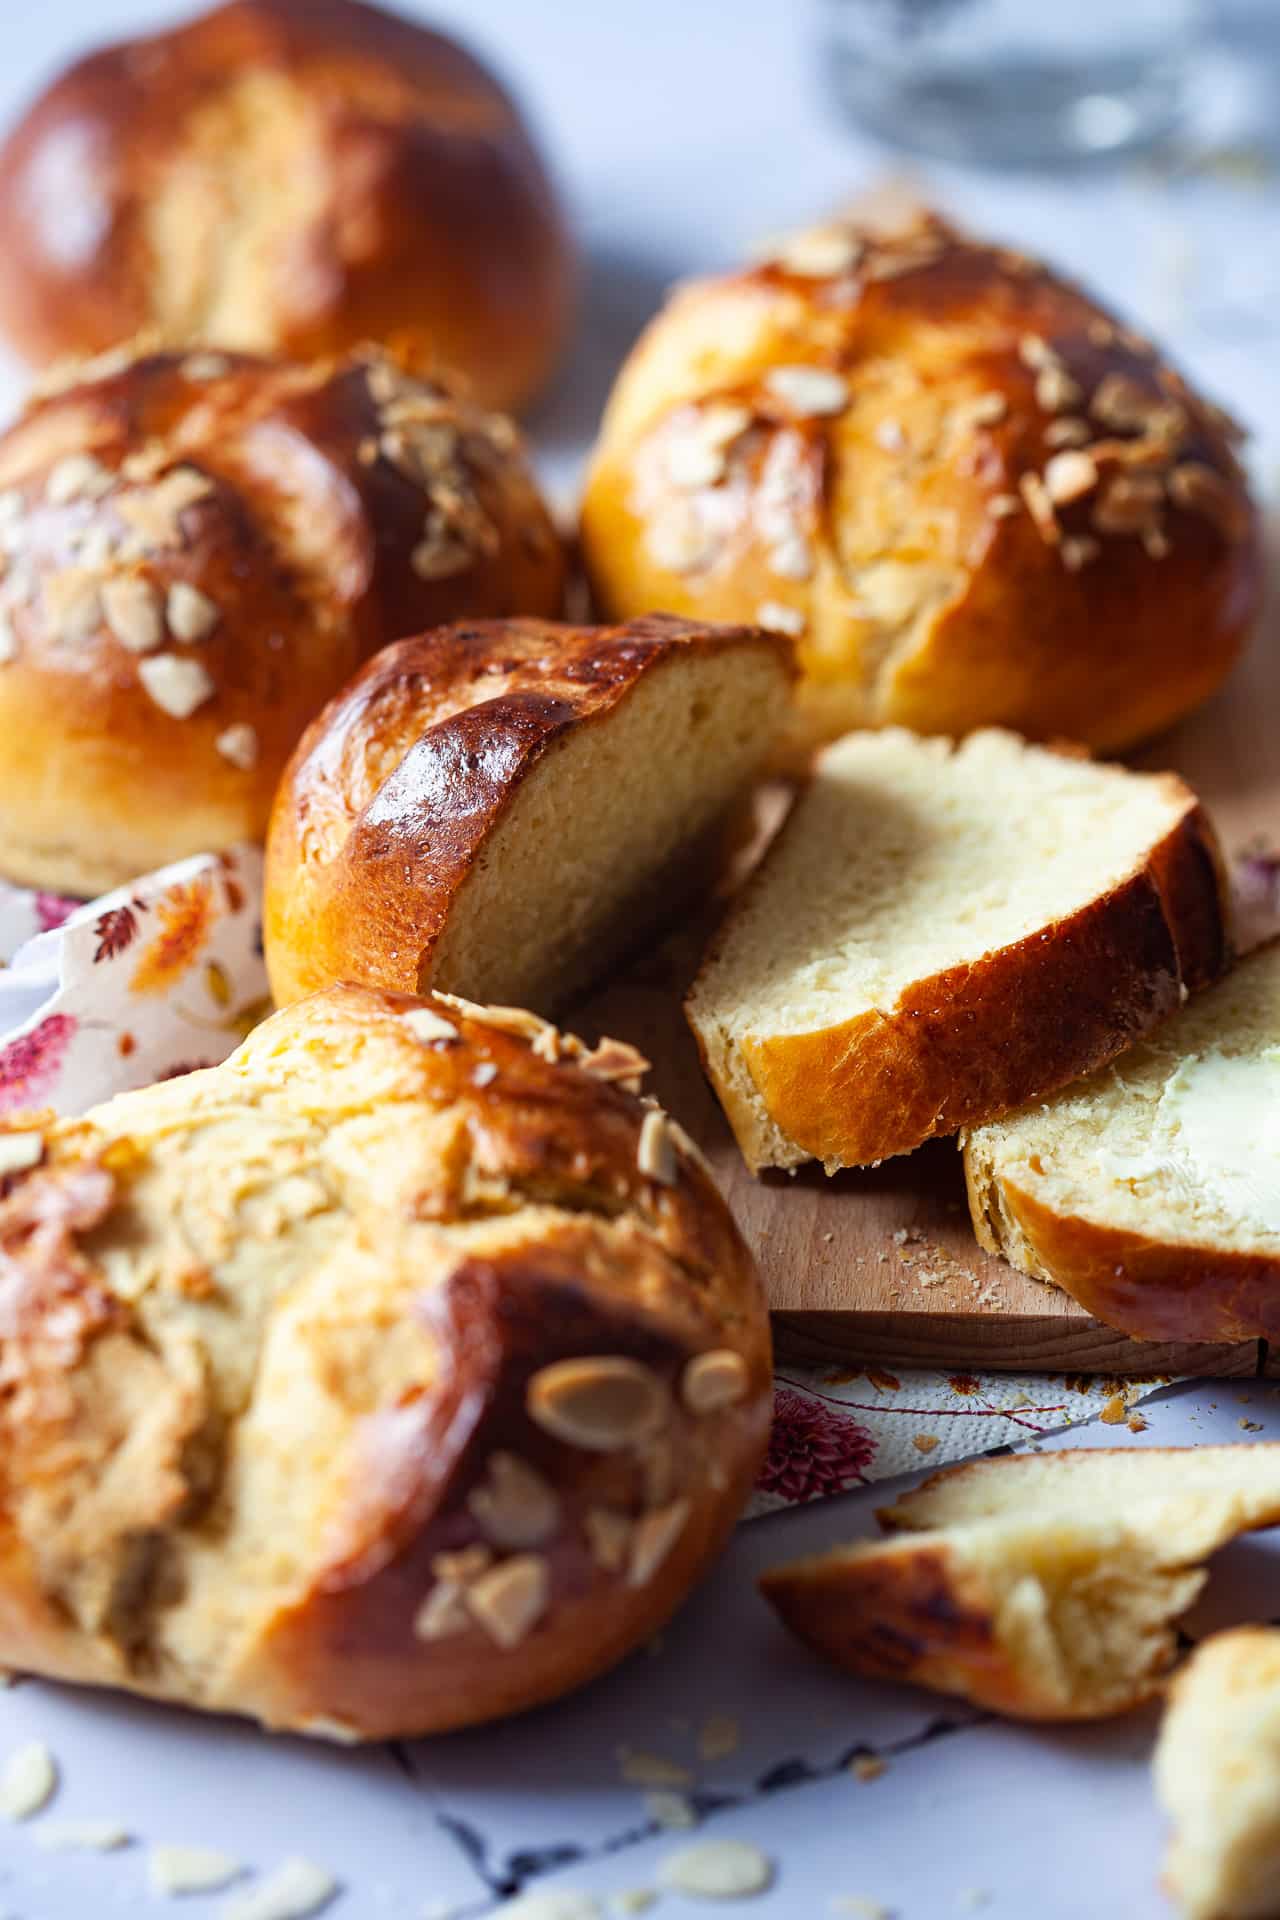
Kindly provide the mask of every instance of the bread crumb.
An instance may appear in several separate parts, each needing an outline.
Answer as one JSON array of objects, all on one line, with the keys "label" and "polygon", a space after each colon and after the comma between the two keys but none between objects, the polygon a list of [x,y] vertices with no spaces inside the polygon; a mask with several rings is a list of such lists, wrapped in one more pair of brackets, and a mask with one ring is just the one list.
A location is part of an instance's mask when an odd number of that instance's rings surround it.
[{"label": "bread crumb", "polygon": [[9,1757],[0,1776],[0,1815],[12,1821],[25,1820],[41,1810],[53,1795],[58,1783],[57,1766],[50,1751],[44,1743],[35,1741],[16,1749]]},{"label": "bread crumb", "polygon": [[644,1796],[644,1803],[647,1814],[660,1827],[671,1829],[694,1828],[698,1823],[697,1811],[688,1797],[681,1793],[666,1790],[648,1791]]},{"label": "bread crumb", "polygon": [[1127,1422],[1128,1431],[1136,1434],[1148,1430],[1149,1422],[1140,1414],[1132,1413]]},{"label": "bread crumb", "polygon": [[913,1436],[913,1444],[916,1449],[923,1454],[931,1453],[939,1444],[938,1436],[927,1433],[919,1433]]},{"label": "bread crumb", "polygon": [[860,1782],[869,1782],[880,1778],[887,1771],[887,1762],[881,1757],[871,1753],[859,1753],[849,1763],[848,1770],[851,1775]]},{"label": "bread crumb", "polygon": [[616,1749],[621,1777],[628,1784],[649,1788],[682,1788],[692,1784],[694,1777],[692,1770],[659,1754],[624,1746]]},{"label": "bread crumb", "polygon": [[1123,1394],[1117,1393],[1112,1395],[1100,1412],[1099,1418],[1103,1423],[1111,1425],[1124,1423],[1128,1416],[1128,1409]]},{"label": "bread crumb", "polygon": [[739,1723],[735,1717],[727,1714],[712,1714],[704,1722],[699,1734],[698,1744],[700,1757],[706,1762],[726,1757],[736,1751],[742,1742]]},{"label": "bread crumb", "polygon": [[1241,1430],[1252,1433],[1263,1432],[1262,1423],[1242,1417],[1238,1421],[1238,1426]]},{"label": "bread crumb", "polygon": [[242,1864],[229,1855],[214,1849],[176,1844],[157,1844],[148,1853],[148,1878],[152,1891],[167,1896],[220,1890],[241,1874]]},{"label": "bread crumb", "polygon": [[739,1899],[764,1891],[771,1885],[774,1877],[773,1863],[762,1850],[748,1842],[730,1839],[707,1841],[683,1848],[660,1862],[657,1875],[664,1888],[696,1898]]}]

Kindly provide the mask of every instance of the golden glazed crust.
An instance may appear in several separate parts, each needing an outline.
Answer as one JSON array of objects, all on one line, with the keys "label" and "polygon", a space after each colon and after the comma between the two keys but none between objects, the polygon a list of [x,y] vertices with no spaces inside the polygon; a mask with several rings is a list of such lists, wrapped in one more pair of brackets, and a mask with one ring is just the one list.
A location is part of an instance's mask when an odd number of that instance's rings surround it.
[{"label": "golden glazed crust", "polygon": [[[383,650],[319,715],[299,744],[279,789],[269,834],[264,930],[273,993],[280,1004],[335,980],[349,979],[414,993],[431,978],[435,951],[461,894],[522,784],[556,747],[581,729],[604,726],[644,682],[686,662],[691,652],[763,657],[774,671],[777,701],[785,703],[791,667],[787,643],[757,630],[712,628],[654,615],[614,630],[530,620],[495,621],[432,631]],[[654,902],[640,902],[630,917],[629,936],[635,941]],[[582,982],[565,979],[558,998]]]},{"label": "golden glazed crust", "polygon": [[32,405],[0,440],[0,542],[8,562],[0,582],[0,872],[21,882],[90,895],[184,854],[263,836],[278,775],[304,726],[361,661],[390,639],[431,619],[559,609],[565,559],[510,423],[406,374],[380,354],[303,366],[205,351],[108,355]]},{"label": "golden glazed crust", "polygon": [[583,500],[582,547],[602,617],[618,619],[657,605],[694,619],[761,620],[797,637],[803,678],[792,758],[857,726],[899,724],[927,733],[962,734],[985,724],[1117,750],[1156,732],[1210,694],[1234,662],[1260,603],[1259,527],[1234,450],[1235,429],[1146,344],[1079,290],[1029,258],[970,238],[922,213],[886,235],[853,217],[796,240],[757,267],[683,287],[647,331],[617,379]]},{"label": "golden glazed crust", "polygon": [[397,342],[427,363],[463,372],[485,405],[518,406],[549,374],[571,316],[574,254],[553,188],[516,106],[492,76],[458,44],[418,24],[353,0],[236,0],[175,30],[109,47],[74,64],[33,103],[0,150],[0,245],[8,266],[0,288],[0,324],[31,361],[100,350],[147,327],[183,344],[194,340],[307,357],[346,350],[368,339]]},{"label": "golden glazed crust", "polygon": [[428,1004],[346,987],[317,996],[268,1020],[224,1066],[121,1097],[78,1120],[47,1123],[41,1165],[6,1176],[0,1234],[9,1273],[0,1340],[0,1664],[254,1716],[270,1726],[362,1739],[417,1734],[488,1719],[553,1697],[607,1667],[661,1624],[722,1543],[751,1484],[767,1434],[771,1393],[768,1323],[759,1279],[721,1199],[675,1129],[624,1088],[638,1062],[617,1048],[591,1054],[540,1021],[437,999]]}]

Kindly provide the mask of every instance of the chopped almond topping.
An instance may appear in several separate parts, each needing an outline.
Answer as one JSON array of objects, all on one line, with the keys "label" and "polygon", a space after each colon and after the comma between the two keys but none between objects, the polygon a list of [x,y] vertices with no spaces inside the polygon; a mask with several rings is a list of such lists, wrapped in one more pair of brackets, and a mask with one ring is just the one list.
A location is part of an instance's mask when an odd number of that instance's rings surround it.
[{"label": "chopped almond topping", "polygon": [[1041,477],[1032,471],[1022,475],[1019,481],[1019,488],[1026,506],[1042,537],[1048,544],[1056,545],[1060,538],[1060,532],[1054,511],[1053,503]]},{"label": "chopped almond topping", "polygon": [[548,1563],[540,1554],[521,1554],[502,1562],[467,1587],[464,1598],[469,1612],[502,1649],[509,1650],[520,1644],[544,1616],[550,1599],[550,1572]]},{"label": "chopped almond topping", "polygon": [[642,1174],[661,1185],[675,1185],[678,1177],[678,1162],[665,1113],[652,1107],[645,1115],[641,1128],[637,1151],[637,1166]]},{"label": "chopped almond topping", "polygon": [[689,1498],[680,1498],[663,1507],[642,1516],[635,1524],[633,1530],[626,1583],[633,1588],[646,1584],[665,1561],[683,1530],[691,1509]]},{"label": "chopped almond topping", "polygon": [[184,643],[197,643],[205,639],[221,619],[219,609],[209,596],[189,582],[177,581],[170,586],[166,601],[166,624],[175,638]]},{"label": "chopped almond topping", "polygon": [[158,593],[150,582],[138,576],[124,576],[106,581],[101,590],[102,613],[107,626],[123,646],[136,653],[147,653],[161,645],[163,638],[163,624]]},{"label": "chopped almond topping", "polygon": [[828,369],[806,365],[772,367],[764,377],[765,390],[798,418],[827,416],[841,413],[848,406],[850,395],[847,383],[842,376]]},{"label": "chopped almond topping", "polygon": [[259,756],[259,742],[257,733],[253,726],[247,723],[235,723],[218,734],[215,743],[218,753],[232,764],[244,771],[250,771],[256,766]]},{"label": "chopped almond topping", "polygon": [[188,718],[216,692],[215,684],[205,668],[197,661],[169,653],[148,655],[139,662],[138,677],[145,691],[154,704],[173,717]]},{"label": "chopped almond topping", "polygon": [[1080,450],[1065,450],[1051,457],[1044,470],[1044,485],[1051,501],[1056,504],[1065,504],[1085,496],[1095,488],[1099,477],[1097,467],[1088,453]]}]

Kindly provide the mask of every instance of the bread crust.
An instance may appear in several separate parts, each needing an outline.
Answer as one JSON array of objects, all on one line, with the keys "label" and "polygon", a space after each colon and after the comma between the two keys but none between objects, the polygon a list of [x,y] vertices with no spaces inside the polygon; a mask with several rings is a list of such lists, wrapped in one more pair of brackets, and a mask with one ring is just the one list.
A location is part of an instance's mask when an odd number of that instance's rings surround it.
[{"label": "bread crust", "polygon": [[964,1156],[966,1184],[975,1234],[980,1244],[1033,1277],[1060,1287],[1097,1319],[1138,1339],[1206,1342],[1280,1338],[1280,1257],[1160,1241],[1051,1209],[1006,1176],[997,1178],[967,1143]]},{"label": "bread crust", "polygon": [[[0,872],[25,883],[92,895],[187,853],[263,836],[278,775],[305,725],[362,660],[407,628],[465,613],[558,612],[565,559],[513,428],[436,385],[414,381],[377,353],[301,366],[249,356],[146,352],[114,354],[33,403],[0,440],[0,485],[8,566],[0,587],[8,656],[0,665]],[[158,658],[203,678],[197,708],[183,714],[161,706],[145,684]],[[174,589],[200,594],[205,627],[173,631],[166,604]],[[154,630],[135,635],[115,595],[142,596]],[[436,495],[448,483],[462,529],[457,539],[437,525]],[[438,457],[438,468],[412,464],[420,447]]]},{"label": "bread crust", "polygon": [[[724,1540],[750,1486],[767,1436],[771,1391],[768,1321],[758,1274],[713,1184],[676,1137],[669,1184],[642,1171],[639,1135],[652,1109],[597,1072],[567,1035],[555,1060],[544,1023],[492,1025],[486,1011],[434,1000],[421,1038],[411,1026],[423,1003],[344,987],[318,996],[267,1021],[225,1066],[118,1099],[79,1120],[46,1123],[42,1165],[7,1178],[0,1233],[14,1282],[0,1340],[0,1662],[22,1669],[255,1716],[272,1727],[371,1740],[473,1723],[548,1700],[609,1665],[663,1622]],[[600,1451],[538,1416],[537,1385],[558,1362],[598,1363],[640,1376],[657,1416]],[[528,1615],[470,1606],[471,1582],[532,1559],[538,1597]],[[711,1351],[733,1390],[713,1405],[690,1390],[690,1362]],[[503,1457],[533,1481],[498,1528],[492,1494]],[[612,1558],[591,1530],[601,1509],[614,1520]]]},{"label": "bread crust", "polygon": [[[1096,1318],[1138,1339],[1219,1340],[1280,1339],[1280,1255],[1244,1252],[1207,1244],[1160,1239],[1055,1209],[1008,1175],[998,1174],[980,1139],[970,1136],[963,1141],[965,1180],[972,1222],[979,1244],[1033,1277],[1061,1288]],[[1275,942],[1255,953],[1275,952]]]},{"label": "bread crust", "polygon": [[645,678],[679,664],[689,651],[760,651],[778,663],[780,690],[791,670],[787,642],[750,628],[713,628],[652,615],[612,630],[515,619],[437,629],[385,649],[330,704],[303,736],[280,785],[268,841],[264,936],[273,993],[281,1004],[332,980],[349,979],[414,993],[431,978],[433,955],[461,890],[522,783],[570,731],[602,724]]},{"label": "bread crust", "polygon": [[[1188,990],[1206,985],[1226,968],[1230,956],[1228,892],[1215,834],[1192,791],[1174,775],[1160,781],[1184,812],[1140,868],[1070,916],[982,958],[913,983],[890,1012],[874,1009],[843,1023],[808,1033],[742,1037],[741,1052],[769,1119],[789,1144],[786,1158],[762,1138],[758,1114],[718,1067],[696,1013],[697,982],[688,1007],[703,1060],[750,1166],[796,1164],[813,1157],[834,1168],[872,1164],[1017,1107],[1109,1061],[1177,1009]],[[702,965],[711,969],[732,919],[733,909]],[[781,835],[799,830],[794,813]],[[750,886],[768,884],[765,871]]]},{"label": "bread crust", "polygon": [[[654,605],[696,619],[776,618],[797,634],[802,678],[789,760],[800,766],[812,747],[858,726],[895,724],[946,735],[999,724],[1042,740],[1064,735],[1112,752],[1154,735],[1217,688],[1239,654],[1261,604],[1261,533],[1227,420],[1085,292],[1024,255],[974,239],[928,213],[893,235],[874,233],[855,211],[826,230],[855,249],[852,265],[825,273],[790,269],[785,253],[746,270],[687,284],[644,333],[614,386],[582,504],[582,547],[601,614],[615,620]],[[768,385],[781,368],[817,368],[845,383],[848,400],[829,413],[799,414]],[[1055,457],[1085,442],[1097,464],[1097,484],[1029,512],[1022,482],[1043,484]],[[679,455],[719,407],[741,410],[744,422],[715,459],[690,466]],[[1059,467],[1064,494],[1079,482]],[[1152,512],[1135,510],[1147,488]]]},{"label": "bread crust", "polygon": [[168,337],[306,357],[344,351],[368,340],[397,341],[425,363],[461,371],[486,405],[521,405],[546,378],[566,336],[576,277],[573,249],[555,190],[517,107],[491,73],[452,39],[358,0],[236,0],[176,29],[98,51],[70,67],[28,109],[0,149],[0,243],[10,267],[0,288],[0,326],[31,361],[101,350],[148,327]]}]

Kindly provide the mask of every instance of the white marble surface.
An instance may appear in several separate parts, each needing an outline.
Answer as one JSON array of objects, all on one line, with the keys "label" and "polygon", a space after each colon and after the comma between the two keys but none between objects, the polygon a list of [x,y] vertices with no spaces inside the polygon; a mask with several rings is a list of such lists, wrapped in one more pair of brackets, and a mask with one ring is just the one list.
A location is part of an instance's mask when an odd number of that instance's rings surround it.
[{"label": "white marble surface", "polygon": [[[750,1836],[777,1861],[777,1882],[750,1910],[799,1920],[827,1912],[834,1895],[862,1895],[904,1920],[982,1912],[1000,1920],[1123,1913],[1127,1920],[1158,1920],[1160,1827],[1148,1787],[1149,1716],[1068,1732],[1002,1726],[918,1693],[861,1685],[826,1672],[781,1634],[751,1584],[762,1564],[870,1528],[881,1489],[752,1523],[662,1643],[574,1700],[503,1728],[361,1755],[267,1738],[248,1729],[27,1682],[0,1695],[0,1756],[28,1737],[50,1742],[64,1779],[49,1819],[118,1819],[138,1840],[113,1856],[50,1855],[35,1846],[36,1823],[0,1831],[0,1913],[24,1920],[77,1920],[157,1909],[145,1890],[143,1843],[178,1841],[223,1847],[259,1870],[296,1851],[323,1861],[343,1882],[335,1914],[422,1920],[435,1909],[484,1914],[519,1884],[610,1892],[651,1884],[657,1859],[687,1836],[654,1833],[638,1790],[620,1780],[617,1747],[645,1748],[689,1764],[706,1833]],[[496,57],[528,97],[555,154],[581,224],[589,261],[582,331],[569,366],[532,421],[548,476],[567,495],[616,360],[673,276],[731,260],[755,239],[821,210],[884,171],[887,159],[828,115],[814,68],[814,10],[779,0],[442,0],[430,10]],[[1127,167],[1067,181],[927,171],[954,209],[1073,268],[1173,344],[1191,371],[1255,426],[1258,472],[1268,484],[1280,463],[1280,199],[1273,185],[1233,182],[1202,166],[1160,181]],[[0,7],[0,119],[9,115],[41,76],[86,43],[167,18],[168,0],[59,0],[19,7]],[[1151,1425],[1142,1435],[1096,1425],[1045,1445],[1280,1439],[1277,1388],[1236,1384],[1171,1389],[1145,1409]],[[1276,124],[1280,80],[1248,38],[1278,24],[1269,0],[1234,8],[1243,60],[1205,57],[1204,123],[1215,139],[1251,142]],[[1254,1540],[1223,1554],[1196,1631],[1232,1618],[1280,1616],[1280,1538]],[[743,1744],[713,1765],[697,1762],[697,1732],[710,1714],[737,1717]],[[882,1778],[859,1785],[845,1763],[858,1748],[885,1754]],[[210,1896],[174,1908],[199,1920],[220,1906]],[[693,1915],[692,1904],[666,1894],[656,1912]],[[19,391],[12,369],[0,381],[0,407]]]}]

